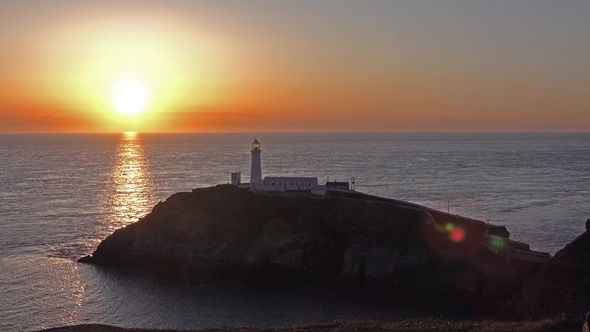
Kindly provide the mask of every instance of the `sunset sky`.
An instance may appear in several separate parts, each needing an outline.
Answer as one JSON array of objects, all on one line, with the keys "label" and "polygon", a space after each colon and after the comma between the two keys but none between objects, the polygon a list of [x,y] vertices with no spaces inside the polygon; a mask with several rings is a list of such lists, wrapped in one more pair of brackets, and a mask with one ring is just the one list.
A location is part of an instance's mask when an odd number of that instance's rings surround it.
[{"label": "sunset sky", "polygon": [[[120,1],[18,1],[0,0],[0,132],[114,132],[127,130],[161,132],[400,131],[590,131],[590,1],[417,0],[399,1]],[[144,97],[138,114],[126,114],[118,108],[114,92],[126,81],[139,85]]]}]

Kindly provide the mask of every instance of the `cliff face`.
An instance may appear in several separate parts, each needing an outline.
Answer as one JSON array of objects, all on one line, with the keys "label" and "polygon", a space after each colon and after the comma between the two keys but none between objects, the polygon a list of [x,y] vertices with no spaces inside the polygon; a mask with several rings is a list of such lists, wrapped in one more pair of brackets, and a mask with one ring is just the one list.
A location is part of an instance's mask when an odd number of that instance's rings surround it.
[{"label": "cliff face", "polygon": [[506,315],[512,318],[527,320],[562,315],[581,320],[589,309],[590,299],[590,231],[586,231],[556,254],[550,261],[542,266],[537,273],[525,279],[521,290],[516,293],[511,301],[507,302],[504,310]]},{"label": "cliff face", "polygon": [[482,244],[488,226],[483,223],[424,209],[413,205],[390,201],[360,194],[340,197],[299,195],[256,194],[230,186],[219,186],[212,188],[196,189],[189,193],[177,193],[154,207],[151,213],[137,222],[116,231],[101,243],[91,257],[84,257],[81,261],[109,266],[131,268],[199,282],[270,282],[291,285],[316,284],[347,290],[360,289],[400,300],[414,299],[420,302],[434,302],[493,307],[497,300],[508,300],[520,286],[523,276],[483,249]]}]

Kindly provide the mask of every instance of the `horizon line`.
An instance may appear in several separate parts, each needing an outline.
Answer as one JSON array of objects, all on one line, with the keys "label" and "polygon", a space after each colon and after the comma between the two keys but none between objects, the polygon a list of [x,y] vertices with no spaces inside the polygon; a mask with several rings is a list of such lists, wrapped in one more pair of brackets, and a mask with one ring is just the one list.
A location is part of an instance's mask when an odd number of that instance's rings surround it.
[{"label": "horizon line", "polygon": [[254,134],[252,133],[261,134],[590,134],[590,130],[586,131],[61,131],[28,131],[16,132],[6,131],[4,132],[0,131],[0,135],[21,134],[122,134],[126,133],[147,134]]}]

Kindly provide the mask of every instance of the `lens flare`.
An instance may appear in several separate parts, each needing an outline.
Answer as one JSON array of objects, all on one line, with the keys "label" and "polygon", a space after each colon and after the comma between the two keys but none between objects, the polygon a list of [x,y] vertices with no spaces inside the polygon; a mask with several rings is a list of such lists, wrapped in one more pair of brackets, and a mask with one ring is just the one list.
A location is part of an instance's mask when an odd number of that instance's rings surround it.
[{"label": "lens flare", "polygon": [[464,240],[465,236],[465,232],[460,228],[454,228],[453,230],[449,232],[449,238],[454,242],[461,242]]},{"label": "lens flare", "polygon": [[458,216],[453,216],[437,211],[425,211],[423,215],[422,232],[425,241],[435,253],[448,259],[462,259],[474,256],[478,254],[486,243],[487,239],[488,225],[479,221]]},{"label": "lens flare", "polygon": [[501,238],[492,236],[489,236],[488,239],[488,243],[492,246],[496,248],[501,250],[504,249],[504,242]]},{"label": "lens flare", "polygon": [[447,223],[445,226],[445,230],[448,232],[454,231],[452,230],[456,227],[451,223]]}]

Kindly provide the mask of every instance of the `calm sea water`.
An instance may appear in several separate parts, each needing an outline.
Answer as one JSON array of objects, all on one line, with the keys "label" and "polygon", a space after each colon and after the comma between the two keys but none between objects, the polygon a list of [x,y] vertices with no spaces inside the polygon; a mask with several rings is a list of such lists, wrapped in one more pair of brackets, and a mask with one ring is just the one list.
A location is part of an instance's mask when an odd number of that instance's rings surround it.
[{"label": "calm sea water", "polygon": [[[152,206],[175,192],[229,182],[231,171],[241,170],[245,181],[249,176],[251,134],[120,134],[76,135],[13,134],[0,136],[0,331],[28,331],[70,324],[99,323],[130,327],[174,328],[202,328],[239,325],[254,326],[279,326],[346,319],[396,320],[411,314],[376,305],[330,298],[185,284],[132,272],[75,263],[76,259],[92,252],[100,241],[116,229],[133,222],[150,211]],[[507,226],[513,239],[530,243],[532,249],[554,253],[582,232],[585,220],[590,217],[590,134],[261,134],[263,175],[317,176],[322,182],[328,179],[342,181],[355,177],[357,191],[409,201],[457,214]]]}]

